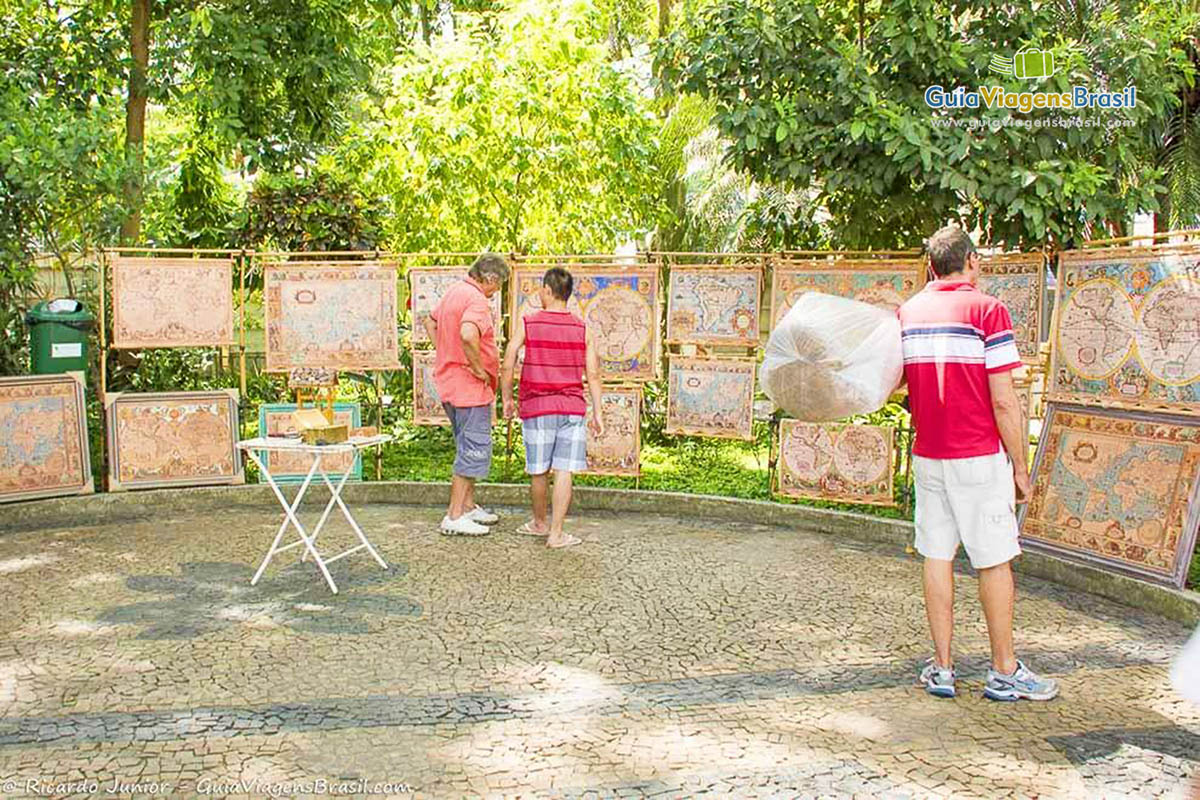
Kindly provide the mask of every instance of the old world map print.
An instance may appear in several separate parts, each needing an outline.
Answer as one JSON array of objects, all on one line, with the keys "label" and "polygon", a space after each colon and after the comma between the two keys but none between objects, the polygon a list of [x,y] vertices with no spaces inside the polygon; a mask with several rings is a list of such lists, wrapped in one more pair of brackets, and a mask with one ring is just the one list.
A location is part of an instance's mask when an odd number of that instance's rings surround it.
[{"label": "old world map print", "polygon": [[1049,400],[1132,408],[1200,413],[1200,266],[1196,256],[1173,252],[1146,252],[1147,247],[1135,250],[1066,252],[1061,255],[1059,290],[1061,297],[1056,327]]},{"label": "old world map print", "polygon": [[[573,295],[567,307],[583,319],[596,345],[601,362],[602,379],[606,381],[651,381],[658,375],[659,333],[659,282],[657,269],[653,267],[620,267],[570,266],[575,281]],[[511,315],[515,325],[525,316],[542,308],[538,294],[545,268],[525,268],[513,271]]]},{"label": "old world map print", "polygon": [[606,387],[601,394],[601,415],[605,430],[603,436],[598,436],[589,430],[587,444],[587,474],[599,475],[636,476],[640,475],[640,435],[642,391],[640,387]]},{"label": "old world map print", "polygon": [[343,371],[398,369],[399,365],[397,322],[396,267],[363,263],[337,265],[269,266],[265,269],[266,364],[268,372],[280,372],[299,367],[325,367]]},{"label": "old world map print", "polygon": [[234,344],[235,339],[233,300],[233,261],[228,258],[117,257],[112,259],[112,346],[119,349],[179,347]]},{"label": "old world map print", "polygon": [[1022,534],[1027,545],[1178,587],[1184,585],[1200,519],[1196,474],[1200,465],[1200,425],[1184,417],[1119,410],[1051,404],[1035,463],[1034,494],[1023,515]]},{"label": "old world map print", "polygon": [[[269,467],[272,477],[279,483],[298,483],[303,481],[312,465],[312,454],[277,451],[260,451],[259,455]],[[275,403],[261,405],[259,415],[259,436],[293,436],[296,432],[292,416],[298,405],[289,403]],[[360,452],[340,452],[322,456],[321,469],[331,476],[340,477],[344,472],[350,471],[349,480],[360,480],[362,476],[362,461]],[[334,404],[333,422],[337,425],[346,425],[353,430],[361,425],[361,410],[358,403],[340,402]]]},{"label": "old world map print", "polygon": [[668,295],[667,340],[674,343],[720,344],[754,346],[759,342],[759,316],[762,272],[760,268],[730,267],[716,268],[672,267]]},{"label": "old world map print", "polygon": [[894,432],[889,427],[835,423],[812,423],[786,419],[781,421],[780,429],[777,492],[784,496],[878,505],[894,505],[893,484]]},{"label": "old world map print", "polygon": [[914,259],[857,259],[835,260],[814,259],[801,261],[787,260],[777,263],[773,274],[771,323],[774,328],[800,296],[811,291],[857,300],[889,310],[895,310],[924,286],[924,267],[921,261]]},{"label": "old world map print", "polygon": [[668,409],[665,429],[668,434],[693,435],[753,440],[753,400],[755,384],[755,359],[733,359],[672,357],[669,364],[668,387]]},{"label": "old world map print", "polygon": [[413,411],[412,422],[416,425],[450,425],[433,378],[435,357],[435,352],[414,350],[412,354],[413,373],[412,377]]},{"label": "old world map print", "polygon": [[1038,363],[1041,339],[1044,274],[1044,258],[1038,253],[989,256],[983,258],[983,273],[979,279],[978,286],[982,291],[1002,301],[1008,310],[1012,319],[1015,342],[1022,359],[1027,363]]},{"label": "old world map print", "polygon": [[88,493],[93,490],[87,432],[87,420],[82,372],[60,375],[0,378],[0,502],[53,496]]},{"label": "old world map print", "polygon": [[[469,271],[465,268],[451,267],[411,267],[408,272],[411,289],[412,344],[429,344],[430,340],[424,328],[424,322],[450,287],[464,279]],[[501,292],[496,292],[489,301],[492,310],[497,336],[502,331]]]},{"label": "old world map print", "polygon": [[106,396],[106,413],[109,441],[109,488],[113,491],[154,487],[243,483],[243,472],[240,454],[235,448],[238,437],[238,396],[235,390],[200,392],[158,393],[114,393]]}]

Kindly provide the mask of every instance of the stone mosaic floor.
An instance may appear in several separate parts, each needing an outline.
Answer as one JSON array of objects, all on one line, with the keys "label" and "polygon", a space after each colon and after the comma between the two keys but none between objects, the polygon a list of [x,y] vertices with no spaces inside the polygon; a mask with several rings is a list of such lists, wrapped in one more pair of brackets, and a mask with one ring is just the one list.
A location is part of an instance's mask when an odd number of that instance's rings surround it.
[{"label": "stone mosaic floor", "polygon": [[1186,779],[1200,768],[1200,710],[1177,698],[1167,684],[1165,667],[1188,633],[1178,625],[1022,578],[1017,644],[1030,665],[1060,677],[1064,696],[1050,704],[991,704],[979,696],[987,639],[969,575],[958,583],[960,697],[952,702],[929,699],[912,681],[927,648],[917,562],[899,553],[771,527],[646,516],[580,515],[572,522],[584,545],[555,552],[512,532],[520,518],[509,515],[488,539],[447,539],[435,533],[440,511],[373,505],[359,515],[393,569],[383,573],[367,557],[352,557],[332,567],[343,593],[330,596],[313,568],[290,553],[254,588],[248,582],[274,531],[276,515],[267,508],[0,536],[0,797],[104,793],[117,781],[175,796],[228,793],[293,795],[380,792],[423,797],[1120,797],[1183,796]]}]

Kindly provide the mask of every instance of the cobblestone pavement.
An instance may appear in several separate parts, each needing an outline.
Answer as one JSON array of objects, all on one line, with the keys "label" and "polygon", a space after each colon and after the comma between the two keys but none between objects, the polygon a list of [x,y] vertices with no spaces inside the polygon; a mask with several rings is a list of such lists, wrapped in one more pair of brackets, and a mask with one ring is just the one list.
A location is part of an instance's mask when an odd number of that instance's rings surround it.
[{"label": "cobblestone pavement", "polygon": [[[1169,689],[1165,668],[1188,634],[1178,625],[1027,578],[1020,579],[1018,646],[1030,665],[1060,677],[1063,697],[1049,704],[991,704],[980,696],[988,643],[970,575],[959,580],[959,699],[930,699],[913,682],[928,649],[917,562],[891,547],[873,548],[783,528],[649,516],[579,515],[571,523],[584,545],[554,552],[513,531],[521,517],[509,514],[491,537],[450,539],[436,534],[440,510],[370,505],[358,516],[393,568],[385,573],[362,553],[332,565],[342,593],[331,596],[313,567],[288,552],[255,588],[248,583],[274,532],[278,515],[265,508],[0,536],[0,796],[29,796],[62,782],[61,793],[86,795],[93,780],[102,795],[115,781],[168,784],[172,796],[221,791],[291,795],[390,789],[401,796],[640,797],[1182,797],[1185,780],[1200,768],[1200,713]],[[350,541],[336,528],[324,545]]]}]

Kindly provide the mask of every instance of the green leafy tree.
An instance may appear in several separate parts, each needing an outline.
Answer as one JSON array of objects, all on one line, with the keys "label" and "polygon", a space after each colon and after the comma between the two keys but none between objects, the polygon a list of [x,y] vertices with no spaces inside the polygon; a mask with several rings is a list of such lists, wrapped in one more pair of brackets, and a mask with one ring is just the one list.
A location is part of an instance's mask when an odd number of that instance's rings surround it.
[{"label": "green leafy tree", "polygon": [[373,205],[344,178],[326,174],[319,174],[311,177],[281,176],[265,176],[258,181],[247,199],[245,224],[242,231],[242,243],[248,247],[264,247],[292,251],[336,250],[371,250],[379,245],[380,220],[377,207]]},{"label": "green leafy tree", "polygon": [[[1075,15],[1066,26],[1062,4],[1046,3],[1014,8],[1000,1],[912,0],[812,4],[803,0],[724,0],[703,5],[659,52],[665,72],[682,86],[716,102],[716,126],[730,140],[729,161],[758,179],[803,190],[813,189],[829,214],[833,245],[856,247],[910,246],[947,218],[958,217],[970,227],[979,226],[989,240],[1015,246],[1070,242],[1108,223],[1118,227],[1137,212],[1156,208],[1162,174],[1154,158],[1179,90],[1191,80],[1192,66],[1177,44],[1194,27],[1195,19],[1181,4],[1115,0],[1097,14]],[[930,110],[923,94],[930,85],[955,86],[1001,85],[1010,90],[1068,91],[1075,84],[1093,89],[1137,86],[1137,107],[1117,112],[1097,110],[1060,112],[1079,119],[1083,127],[1032,127],[1032,120],[1061,113],[1041,110],[1025,115],[1005,109]],[[1035,85],[987,71],[993,54],[1009,55],[1025,46],[1053,50],[1057,74]],[[1031,125],[968,129],[947,122],[952,118],[1002,125],[1006,116]],[[1111,120],[1128,121],[1128,127],[1108,127]]]}]

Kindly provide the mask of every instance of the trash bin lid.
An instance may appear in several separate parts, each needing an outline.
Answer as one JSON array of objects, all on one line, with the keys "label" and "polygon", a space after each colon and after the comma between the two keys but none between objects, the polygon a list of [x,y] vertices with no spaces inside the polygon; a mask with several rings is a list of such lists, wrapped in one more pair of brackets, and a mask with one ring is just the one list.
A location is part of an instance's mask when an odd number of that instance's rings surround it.
[{"label": "trash bin lid", "polygon": [[[30,308],[27,314],[27,319],[32,322],[89,322],[94,321],[94,316],[77,300],[65,298],[48,301],[42,301]],[[61,310],[65,306],[71,310]]]}]

